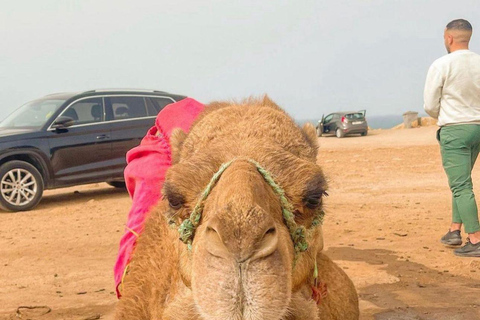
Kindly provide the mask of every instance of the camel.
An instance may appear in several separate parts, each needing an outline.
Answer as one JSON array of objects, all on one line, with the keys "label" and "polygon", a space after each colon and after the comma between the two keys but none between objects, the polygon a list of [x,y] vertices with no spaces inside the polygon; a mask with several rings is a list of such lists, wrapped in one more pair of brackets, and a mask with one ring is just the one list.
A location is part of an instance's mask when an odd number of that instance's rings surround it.
[{"label": "camel", "polygon": [[173,166],[168,170],[162,192],[164,197],[152,212],[139,239],[121,288],[122,296],[116,307],[116,320],[145,320],[149,319],[178,320],[326,320],[331,319],[354,320],[359,318],[358,296],[352,282],[342,270],[323,253],[323,236],[321,224],[323,217],[323,201],[327,188],[325,176],[316,162],[318,145],[315,129],[310,123],[299,128],[287,113],[266,96],[259,99],[248,99],[242,102],[217,102],[209,104],[187,134],[179,130],[174,131],[170,139]]}]

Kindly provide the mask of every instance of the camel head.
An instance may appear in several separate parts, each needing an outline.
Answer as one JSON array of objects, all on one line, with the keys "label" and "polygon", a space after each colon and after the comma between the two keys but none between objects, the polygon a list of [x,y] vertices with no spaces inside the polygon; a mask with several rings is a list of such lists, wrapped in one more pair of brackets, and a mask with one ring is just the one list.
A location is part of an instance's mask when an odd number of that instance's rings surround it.
[{"label": "camel head", "polygon": [[317,253],[323,248],[322,230],[318,223],[322,213],[322,199],[326,190],[326,183],[321,169],[316,165],[317,141],[314,128],[308,125],[301,130],[289,116],[267,98],[260,100],[250,100],[240,104],[214,104],[209,107],[187,135],[177,131],[171,138],[175,164],[168,172],[163,192],[170,207],[167,213],[168,220],[179,229],[179,237],[185,244],[179,243],[180,274],[184,283],[191,291],[199,314],[205,319],[282,319],[288,314],[290,301],[293,294],[312,281]]}]

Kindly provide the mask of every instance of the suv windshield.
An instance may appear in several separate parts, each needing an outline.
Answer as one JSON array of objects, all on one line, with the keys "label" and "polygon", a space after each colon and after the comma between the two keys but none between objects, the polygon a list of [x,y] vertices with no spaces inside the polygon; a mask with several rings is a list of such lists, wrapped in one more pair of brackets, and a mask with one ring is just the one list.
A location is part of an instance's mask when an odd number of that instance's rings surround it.
[{"label": "suv windshield", "polygon": [[0,128],[27,128],[38,129],[45,125],[46,123],[55,112],[66,100],[54,99],[39,99],[30,102],[22,106],[16,110],[0,123]]}]

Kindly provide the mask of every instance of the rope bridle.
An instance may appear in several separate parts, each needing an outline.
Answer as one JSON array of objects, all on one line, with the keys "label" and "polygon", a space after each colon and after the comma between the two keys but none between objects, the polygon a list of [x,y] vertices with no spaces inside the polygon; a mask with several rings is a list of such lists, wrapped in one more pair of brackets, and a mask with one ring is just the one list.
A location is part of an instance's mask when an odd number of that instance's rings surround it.
[{"label": "rope bridle", "polygon": [[319,225],[323,223],[324,211],[320,209],[317,211],[311,225],[308,229],[301,225],[299,226],[295,221],[294,210],[292,205],[288,200],[283,189],[275,182],[271,174],[257,162],[251,159],[240,159],[236,158],[221,165],[218,171],[212,177],[206,188],[205,188],[191,213],[189,218],[185,220],[179,225],[178,230],[180,236],[180,240],[187,245],[188,249],[191,250],[192,244],[196,229],[200,223],[202,216],[205,201],[224,172],[233,162],[240,160],[244,160],[254,165],[257,170],[279,198],[281,204],[282,214],[294,245],[295,257],[300,253],[306,251],[308,248],[307,236]]}]

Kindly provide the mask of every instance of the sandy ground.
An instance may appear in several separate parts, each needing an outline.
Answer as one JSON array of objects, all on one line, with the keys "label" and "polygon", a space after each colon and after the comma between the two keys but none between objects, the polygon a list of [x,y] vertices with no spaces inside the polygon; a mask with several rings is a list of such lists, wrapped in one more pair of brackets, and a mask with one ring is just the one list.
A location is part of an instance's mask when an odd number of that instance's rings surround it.
[{"label": "sandy ground", "polygon": [[[361,300],[362,319],[433,319],[437,320],[480,319],[480,259],[455,257],[451,249],[439,244],[439,238],[448,230],[450,214],[450,195],[440,159],[439,148],[434,137],[436,127],[423,127],[406,130],[375,130],[365,137],[348,137],[341,139],[329,136],[319,138],[320,145],[319,161],[330,181],[329,197],[326,202],[327,214],[324,226],[326,251],[353,279]],[[0,319],[16,319],[15,312],[19,306],[45,306],[45,308],[20,309],[21,319],[112,319],[116,302],[112,272],[118,243],[131,201],[125,191],[114,189],[104,183],[45,192],[45,197],[36,209],[27,213],[0,213]],[[480,164],[473,172],[476,193],[480,195]]]}]

